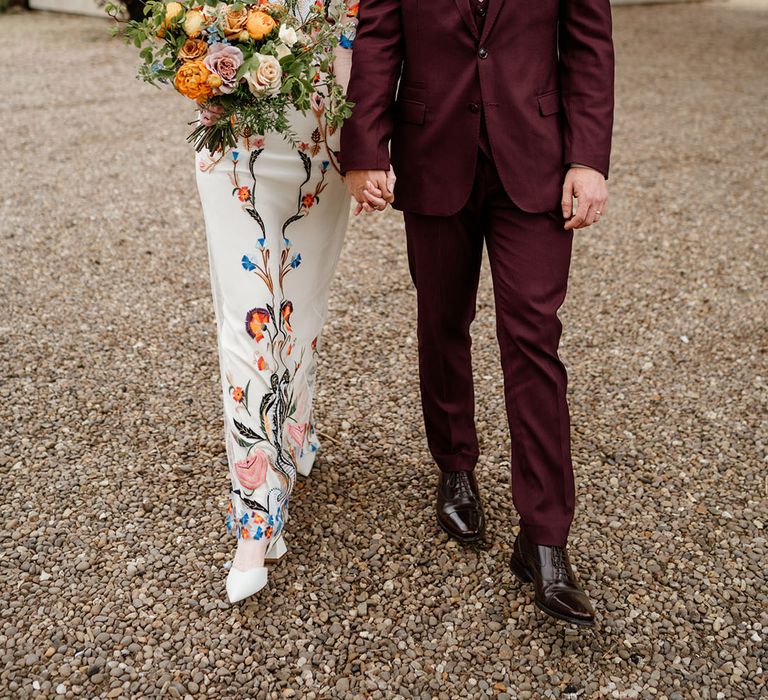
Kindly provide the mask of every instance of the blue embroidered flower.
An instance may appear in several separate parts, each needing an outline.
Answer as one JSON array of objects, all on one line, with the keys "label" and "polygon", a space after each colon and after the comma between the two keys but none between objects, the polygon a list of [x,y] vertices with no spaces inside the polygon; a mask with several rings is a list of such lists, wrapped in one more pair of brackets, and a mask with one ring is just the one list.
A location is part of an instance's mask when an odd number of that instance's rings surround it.
[{"label": "blue embroidered flower", "polygon": [[240,525],[245,526],[248,524],[249,520],[249,515],[250,514],[246,513],[240,518]]},{"label": "blue embroidered flower", "polygon": [[348,38],[346,35],[341,35],[339,42],[339,47],[347,49],[353,49],[353,39]]},{"label": "blue embroidered flower", "polygon": [[259,526],[254,533],[253,538],[254,540],[258,540],[262,538],[263,534],[264,534],[261,526]]},{"label": "blue embroidered flower", "polygon": [[239,156],[239,152],[235,150],[233,151],[232,152],[232,158],[234,162],[237,162]]},{"label": "blue embroidered flower", "polygon": [[247,255],[243,255],[241,261],[242,267],[247,271],[252,271],[257,268],[253,262]]},{"label": "blue embroidered flower", "polygon": [[291,260],[290,264],[291,268],[295,269],[299,267],[301,263],[301,254],[295,254]]},{"label": "blue embroidered flower", "polygon": [[259,238],[258,241],[257,241],[260,248],[263,248],[266,242],[266,237],[261,237],[263,238]]},{"label": "blue embroidered flower", "polygon": [[325,160],[321,162],[321,172],[325,172],[327,171],[330,164],[329,161]]}]

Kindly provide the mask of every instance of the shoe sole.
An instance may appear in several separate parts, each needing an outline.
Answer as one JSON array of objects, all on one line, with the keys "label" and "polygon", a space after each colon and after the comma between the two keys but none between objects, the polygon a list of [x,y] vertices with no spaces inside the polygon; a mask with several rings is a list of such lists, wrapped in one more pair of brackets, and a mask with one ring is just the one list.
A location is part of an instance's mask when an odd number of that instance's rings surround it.
[{"label": "shoe sole", "polygon": [[[594,620],[590,621],[565,615],[552,610],[535,598],[534,599],[534,605],[547,615],[555,619],[567,622],[581,627],[592,628],[595,624]],[[528,569],[521,563],[512,558],[510,561],[510,568],[514,576],[522,583],[529,583],[533,582],[533,578]]]},{"label": "shoe sole", "polygon": [[451,538],[463,544],[472,544],[483,540],[485,535],[484,529],[479,534],[466,537],[462,537],[456,534],[445,527],[440,519],[436,518],[439,527]]}]

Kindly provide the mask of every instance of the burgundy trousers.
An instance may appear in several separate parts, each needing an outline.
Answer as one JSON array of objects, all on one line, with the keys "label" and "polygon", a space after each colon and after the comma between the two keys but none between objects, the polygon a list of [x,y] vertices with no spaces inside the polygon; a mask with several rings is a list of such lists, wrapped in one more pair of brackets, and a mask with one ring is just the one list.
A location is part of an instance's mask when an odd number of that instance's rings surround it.
[{"label": "burgundy trousers", "polygon": [[473,470],[480,453],[474,419],[474,391],[472,371],[470,326],[474,317],[484,241],[488,249],[495,298],[497,334],[503,370],[506,407],[512,444],[511,477],[513,501],[527,536],[538,544],[565,545],[574,511],[574,486],[570,452],[569,415],[566,397],[567,373],[557,354],[562,327],[556,313],[565,299],[571,254],[572,232],[563,229],[564,220],[559,212],[530,214],[518,209],[505,192],[491,159],[479,152],[475,184],[469,200],[460,213],[445,217],[404,213],[411,275],[417,290],[419,367],[423,410],[429,449],[442,471]]}]

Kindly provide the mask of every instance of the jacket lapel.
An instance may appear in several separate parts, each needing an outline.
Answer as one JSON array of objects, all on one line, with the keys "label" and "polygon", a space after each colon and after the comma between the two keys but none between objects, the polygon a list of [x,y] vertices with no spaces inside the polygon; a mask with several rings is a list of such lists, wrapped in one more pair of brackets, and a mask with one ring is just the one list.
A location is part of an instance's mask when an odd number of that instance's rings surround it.
[{"label": "jacket lapel", "polygon": [[487,15],[484,23],[483,30],[480,40],[481,44],[486,41],[489,34],[493,27],[501,9],[504,0],[489,0],[490,4],[490,8]]},{"label": "jacket lapel", "polygon": [[[454,0],[455,3],[463,20],[474,37],[478,39],[478,32],[474,16],[472,11],[471,4],[472,0]],[[501,0],[494,0],[497,2]]]}]

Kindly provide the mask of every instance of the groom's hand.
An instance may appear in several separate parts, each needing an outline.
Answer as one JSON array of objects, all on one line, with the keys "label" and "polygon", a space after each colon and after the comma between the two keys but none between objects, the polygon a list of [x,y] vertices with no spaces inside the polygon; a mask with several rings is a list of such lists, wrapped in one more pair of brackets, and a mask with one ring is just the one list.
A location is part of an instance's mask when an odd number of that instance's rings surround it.
[{"label": "groom's hand", "polygon": [[370,212],[375,209],[382,210],[394,200],[393,192],[394,178],[393,174],[382,170],[350,170],[345,177],[350,195],[358,202],[354,212],[355,216],[359,215],[362,211]]},{"label": "groom's hand", "polygon": [[[563,215],[566,221],[564,228],[568,230],[584,228],[598,222],[605,209],[608,196],[607,188],[604,176],[600,172],[585,166],[574,165],[568,171],[565,177],[561,206]],[[574,211],[573,202],[574,196],[578,201],[577,211]]]}]

